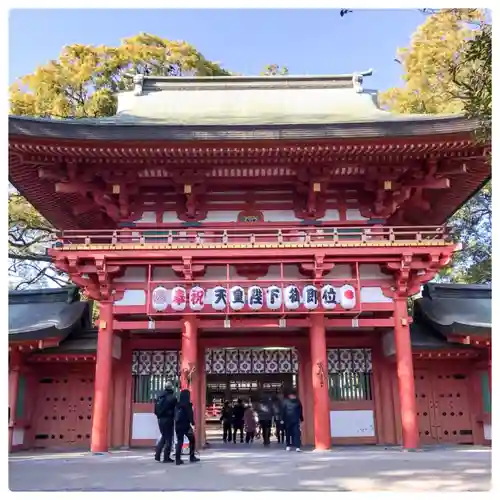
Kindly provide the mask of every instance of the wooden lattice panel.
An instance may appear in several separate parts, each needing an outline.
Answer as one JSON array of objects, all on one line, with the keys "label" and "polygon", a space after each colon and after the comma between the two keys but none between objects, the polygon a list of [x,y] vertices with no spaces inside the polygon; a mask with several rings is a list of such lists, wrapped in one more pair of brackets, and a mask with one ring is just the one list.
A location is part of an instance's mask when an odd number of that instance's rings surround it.
[{"label": "wooden lattice panel", "polygon": [[207,374],[261,374],[298,373],[298,358],[295,349],[250,349],[207,349],[205,356],[205,365]]}]

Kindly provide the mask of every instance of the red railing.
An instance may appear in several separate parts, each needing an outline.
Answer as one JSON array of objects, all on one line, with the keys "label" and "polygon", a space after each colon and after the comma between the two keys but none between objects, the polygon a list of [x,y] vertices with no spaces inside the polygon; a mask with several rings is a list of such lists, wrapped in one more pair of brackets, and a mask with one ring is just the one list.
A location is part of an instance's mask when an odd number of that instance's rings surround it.
[{"label": "red railing", "polygon": [[110,245],[108,246],[163,244],[175,246],[180,245],[204,246],[214,244],[224,246],[239,244],[254,246],[262,244],[274,244],[283,245],[300,243],[313,245],[319,243],[335,246],[356,242],[368,245],[377,242],[392,244],[444,244],[452,242],[447,228],[443,226],[428,226],[342,227],[331,225],[272,228],[261,226],[242,227],[226,229],[208,228],[150,229],[131,228],[111,230],[68,230],[55,232],[55,248],[61,248],[70,245]]}]

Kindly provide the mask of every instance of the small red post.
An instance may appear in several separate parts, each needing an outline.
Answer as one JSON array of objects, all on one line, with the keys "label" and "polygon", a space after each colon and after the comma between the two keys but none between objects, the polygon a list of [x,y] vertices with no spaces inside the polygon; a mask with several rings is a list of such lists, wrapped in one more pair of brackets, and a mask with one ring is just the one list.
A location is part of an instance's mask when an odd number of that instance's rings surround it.
[{"label": "small red post", "polygon": [[108,451],[109,441],[109,432],[110,398],[112,379],[112,358],[113,336],[113,314],[111,301],[100,302],[100,315],[97,348],[97,355],[95,377],[95,386],[92,429],[91,442],[91,451],[94,453],[104,453]]},{"label": "small red post", "polygon": [[395,337],[395,342],[397,366],[398,385],[403,439],[403,448],[409,450],[413,450],[417,449],[419,444],[418,429],[418,424],[416,412],[416,402],[412,353],[407,306],[407,301],[406,297],[395,297],[394,301],[395,307],[394,315],[395,327],[394,333]]},{"label": "small red post", "polygon": [[310,320],[311,324],[310,331],[311,360],[312,368],[312,380],[314,407],[314,441],[316,450],[329,450],[331,446],[330,416],[328,386],[328,371],[324,314],[310,314]]}]

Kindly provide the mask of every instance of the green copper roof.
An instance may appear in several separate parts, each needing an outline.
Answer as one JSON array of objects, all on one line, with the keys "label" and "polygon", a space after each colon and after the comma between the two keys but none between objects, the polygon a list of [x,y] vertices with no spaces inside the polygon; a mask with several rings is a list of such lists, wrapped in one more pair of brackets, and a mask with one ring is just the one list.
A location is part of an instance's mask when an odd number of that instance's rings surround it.
[{"label": "green copper roof", "polygon": [[170,125],[280,125],[346,123],[364,121],[390,120],[397,117],[378,108],[376,92],[362,89],[363,76],[371,75],[371,71],[359,74],[331,76],[209,77],[196,78],[134,76],[135,90],[118,94],[118,115],[108,120],[112,122],[151,123]]}]

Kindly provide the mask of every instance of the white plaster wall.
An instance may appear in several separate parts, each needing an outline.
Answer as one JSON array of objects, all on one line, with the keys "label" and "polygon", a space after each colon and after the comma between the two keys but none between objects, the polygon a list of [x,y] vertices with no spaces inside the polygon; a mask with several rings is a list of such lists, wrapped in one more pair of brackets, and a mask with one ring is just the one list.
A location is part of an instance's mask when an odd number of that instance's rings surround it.
[{"label": "white plaster wall", "polygon": [[153,413],[134,413],[132,420],[132,440],[147,440],[151,439],[157,440],[161,435],[158,426],[158,421],[156,417]]},{"label": "white plaster wall", "polygon": [[12,441],[12,445],[15,446],[22,445],[24,442],[24,429],[22,428],[14,428],[13,430]]},{"label": "white plaster wall", "polygon": [[294,210],[265,210],[262,211],[264,218],[264,222],[296,222],[302,220],[295,216]]},{"label": "white plaster wall", "polygon": [[114,305],[119,307],[120,306],[131,306],[146,305],[146,294],[144,290],[125,290],[122,300],[115,301]]},{"label": "white plaster wall", "polygon": [[332,270],[324,276],[324,278],[335,279],[353,279],[352,272],[352,267],[348,264],[339,264],[334,266]]},{"label": "white plaster wall", "polygon": [[375,437],[374,418],[374,412],[371,410],[347,410],[345,411],[330,411],[330,419],[331,437],[337,438],[354,437]]},{"label": "white plaster wall", "polygon": [[318,219],[318,220],[327,222],[330,221],[336,221],[340,220],[340,214],[338,210],[336,209],[327,209],[324,216],[323,217]]},{"label": "white plaster wall", "polygon": [[385,274],[381,271],[380,265],[376,264],[360,264],[359,269],[360,279],[377,279],[390,280],[392,279],[391,275]]},{"label": "white plaster wall", "polygon": [[141,218],[134,221],[134,222],[139,224],[142,223],[156,223],[156,212],[152,211],[145,211],[144,213],[143,211]]},{"label": "white plaster wall", "polygon": [[489,440],[491,440],[492,439],[491,434],[491,424],[484,423],[483,425],[484,439]]},{"label": "white plaster wall", "polygon": [[[202,280],[211,280],[216,281],[221,280],[226,280],[227,276],[226,266],[207,266],[205,274]],[[236,279],[240,277],[236,270],[235,266],[229,266],[229,279]]]},{"label": "white plaster wall", "polygon": [[206,218],[203,221],[204,223],[209,222],[237,222],[239,211],[209,211]]},{"label": "white plaster wall", "polygon": [[112,350],[112,354],[113,358],[117,359],[121,359],[122,349],[122,339],[118,335],[114,335],[113,340]]},{"label": "white plaster wall", "polygon": [[174,211],[164,211],[162,215],[162,222],[165,223],[176,223],[181,222],[176,212]]},{"label": "white plaster wall", "polygon": [[355,221],[356,220],[367,220],[368,218],[362,216],[359,209],[349,208],[346,211],[346,219],[349,220]]},{"label": "white plaster wall", "polygon": [[360,302],[375,303],[392,303],[393,299],[389,297],[384,296],[381,287],[361,287]]},{"label": "white plaster wall", "polygon": [[119,277],[114,280],[116,282],[145,282],[147,278],[147,267],[131,266],[126,266],[123,276]]},{"label": "white plaster wall", "polygon": [[152,280],[155,281],[163,281],[161,280],[170,281],[180,280],[179,279],[174,272],[170,266],[152,266]]},{"label": "white plaster wall", "polygon": [[383,352],[384,356],[388,357],[394,354],[395,354],[395,346],[394,331],[392,330],[383,334],[382,339],[382,344]]}]

